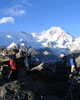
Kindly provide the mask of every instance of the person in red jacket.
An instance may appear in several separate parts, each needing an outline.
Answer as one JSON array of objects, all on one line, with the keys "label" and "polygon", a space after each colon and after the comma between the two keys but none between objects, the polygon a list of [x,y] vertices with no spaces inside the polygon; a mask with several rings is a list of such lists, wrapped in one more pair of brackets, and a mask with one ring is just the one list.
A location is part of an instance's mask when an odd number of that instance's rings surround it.
[{"label": "person in red jacket", "polygon": [[14,50],[13,49],[12,54],[10,58],[10,69],[11,69],[10,73],[11,81],[16,80],[17,80],[17,71],[16,58],[16,51]]}]

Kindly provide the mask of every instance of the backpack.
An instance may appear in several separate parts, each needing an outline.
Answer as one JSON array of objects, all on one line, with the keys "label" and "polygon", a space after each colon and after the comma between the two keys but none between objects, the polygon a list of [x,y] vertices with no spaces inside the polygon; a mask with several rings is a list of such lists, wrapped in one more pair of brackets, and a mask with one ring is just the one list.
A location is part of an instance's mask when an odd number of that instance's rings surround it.
[{"label": "backpack", "polygon": [[25,57],[24,63],[26,67],[29,67],[28,59],[26,58]]}]

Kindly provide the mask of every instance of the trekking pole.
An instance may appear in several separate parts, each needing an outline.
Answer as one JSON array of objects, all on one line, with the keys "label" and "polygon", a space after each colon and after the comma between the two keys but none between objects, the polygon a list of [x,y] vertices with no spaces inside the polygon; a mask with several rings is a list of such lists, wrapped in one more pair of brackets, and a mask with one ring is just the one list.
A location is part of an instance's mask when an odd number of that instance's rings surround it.
[{"label": "trekking pole", "polygon": [[8,76],[8,81],[10,79],[12,72],[12,70],[11,70]]}]

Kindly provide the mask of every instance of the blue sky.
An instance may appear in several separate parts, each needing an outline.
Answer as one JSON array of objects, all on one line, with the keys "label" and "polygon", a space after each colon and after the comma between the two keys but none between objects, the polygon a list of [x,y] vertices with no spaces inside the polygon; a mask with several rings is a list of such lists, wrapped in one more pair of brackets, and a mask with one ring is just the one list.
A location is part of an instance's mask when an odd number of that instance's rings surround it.
[{"label": "blue sky", "polygon": [[20,31],[24,31],[28,33],[33,33],[31,32],[39,33],[45,30],[47,30],[51,27],[53,26],[57,27],[61,27],[62,29],[66,31],[70,34],[75,37],[80,37],[80,0],[0,0],[0,32],[13,31],[13,30]]}]

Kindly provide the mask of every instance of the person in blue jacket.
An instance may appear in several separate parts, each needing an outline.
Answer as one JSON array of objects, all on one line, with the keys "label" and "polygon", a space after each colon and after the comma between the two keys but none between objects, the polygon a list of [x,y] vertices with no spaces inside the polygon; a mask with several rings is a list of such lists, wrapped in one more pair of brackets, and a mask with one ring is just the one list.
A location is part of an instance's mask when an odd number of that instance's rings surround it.
[{"label": "person in blue jacket", "polygon": [[27,52],[25,55],[24,63],[26,68],[26,71],[29,71],[30,66],[29,65],[29,60],[27,56]]},{"label": "person in blue jacket", "polygon": [[71,54],[70,62],[71,70],[71,74],[75,73],[77,68],[77,67],[75,59],[74,54]]}]

